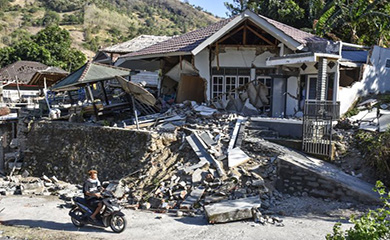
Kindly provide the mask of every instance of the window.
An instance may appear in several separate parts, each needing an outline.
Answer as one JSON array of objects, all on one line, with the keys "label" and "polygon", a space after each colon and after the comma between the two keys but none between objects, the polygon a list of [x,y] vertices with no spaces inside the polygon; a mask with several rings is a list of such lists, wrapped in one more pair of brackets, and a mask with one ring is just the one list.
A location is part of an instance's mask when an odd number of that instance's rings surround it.
[{"label": "window", "polygon": [[250,68],[212,68],[212,86],[211,88],[212,92],[211,94],[212,98],[220,97],[223,99],[227,99],[228,96],[232,96],[234,98],[238,98],[239,94],[238,90],[233,90],[250,82]]},{"label": "window", "polygon": [[222,76],[213,76],[212,81],[212,98],[218,97],[220,95],[225,91],[223,91],[223,87],[224,77]]},{"label": "window", "polygon": [[235,91],[231,91],[236,88],[237,88],[237,77],[235,76],[225,76],[226,89],[226,93],[228,93],[228,96],[232,96],[233,98],[237,98],[237,90]]},{"label": "window", "polygon": [[385,66],[386,68],[390,68],[390,59],[386,59],[386,63]]}]

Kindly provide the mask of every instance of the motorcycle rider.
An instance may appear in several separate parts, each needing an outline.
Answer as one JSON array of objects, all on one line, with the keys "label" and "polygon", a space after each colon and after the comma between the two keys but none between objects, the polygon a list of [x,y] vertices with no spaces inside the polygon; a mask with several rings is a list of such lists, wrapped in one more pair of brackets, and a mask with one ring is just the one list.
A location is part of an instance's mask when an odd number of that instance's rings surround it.
[{"label": "motorcycle rider", "polygon": [[92,215],[91,214],[90,218],[94,223],[96,220],[96,216],[100,211],[102,209],[103,205],[100,192],[102,189],[101,184],[99,180],[97,175],[97,171],[92,169],[88,172],[89,176],[89,177],[85,182],[83,188],[84,196],[86,200],[88,205],[94,208],[96,208]]}]

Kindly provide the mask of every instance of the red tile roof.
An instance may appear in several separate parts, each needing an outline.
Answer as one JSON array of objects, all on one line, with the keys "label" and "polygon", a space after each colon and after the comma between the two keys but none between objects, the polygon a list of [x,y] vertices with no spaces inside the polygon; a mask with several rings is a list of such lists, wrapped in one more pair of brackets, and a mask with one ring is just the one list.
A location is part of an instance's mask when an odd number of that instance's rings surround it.
[{"label": "red tile roof", "polygon": [[296,41],[302,44],[306,44],[309,42],[323,41],[327,41],[326,39],[319,37],[304,31],[295,28],[269,18],[260,15],[258,16],[262,18],[275,27],[283,32],[287,35],[294,39]]},{"label": "red tile roof", "polygon": [[[204,28],[199,29],[170,39],[145,48],[141,50],[127,54],[121,56],[120,58],[160,54],[179,52],[184,52],[188,53],[192,51],[204,41],[222,28],[236,17],[221,20],[221,21]],[[327,40],[279,22],[260,15],[259,16],[263,19],[296,41],[302,44],[305,44],[309,42],[322,41],[327,41]]]},{"label": "red tile roof", "polygon": [[190,32],[184,34],[156,44],[145,48],[139,51],[127,54],[120,57],[120,58],[125,57],[129,57],[147,55],[166,53],[179,52],[190,52],[209,37],[218,31],[222,28],[234,18],[228,18],[230,19],[225,19],[218,22],[207,27],[203,28]]}]

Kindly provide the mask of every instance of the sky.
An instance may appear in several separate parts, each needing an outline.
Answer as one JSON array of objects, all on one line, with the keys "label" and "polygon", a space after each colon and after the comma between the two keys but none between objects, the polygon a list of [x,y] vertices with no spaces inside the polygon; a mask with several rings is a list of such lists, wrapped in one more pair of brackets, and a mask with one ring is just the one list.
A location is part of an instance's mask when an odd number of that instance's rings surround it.
[{"label": "sky", "polygon": [[[208,11],[212,13],[217,16],[226,18],[227,16],[226,14],[227,10],[225,6],[224,7],[224,2],[233,2],[233,0],[188,0],[188,2],[192,5],[199,6]],[[183,1],[185,0],[180,0]]]}]

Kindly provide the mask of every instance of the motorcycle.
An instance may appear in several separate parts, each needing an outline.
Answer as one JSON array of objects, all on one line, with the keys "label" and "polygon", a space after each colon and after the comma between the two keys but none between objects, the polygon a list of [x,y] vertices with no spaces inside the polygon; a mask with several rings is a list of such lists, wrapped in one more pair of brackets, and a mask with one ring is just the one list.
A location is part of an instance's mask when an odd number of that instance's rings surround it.
[{"label": "motorcycle", "polygon": [[80,197],[74,197],[73,199],[74,205],[69,213],[72,223],[77,227],[82,227],[87,224],[106,228],[106,227],[110,226],[112,230],[116,233],[120,233],[125,230],[127,222],[124,215],[121,211],[118,203],[111,192],[106,190],[101,193],[102,199],[103,207],[99,214],[96,217],[96,221],[91,221],[89,217],[93,212],[95,210],[89,206],[84,198]]}]

